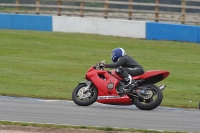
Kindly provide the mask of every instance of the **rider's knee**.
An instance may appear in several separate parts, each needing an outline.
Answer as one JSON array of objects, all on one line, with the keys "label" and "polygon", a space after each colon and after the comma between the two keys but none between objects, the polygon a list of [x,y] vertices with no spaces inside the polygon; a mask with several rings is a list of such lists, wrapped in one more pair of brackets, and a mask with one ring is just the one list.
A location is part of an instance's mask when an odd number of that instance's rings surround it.
[{"label": "rider's knee", "polygon": [[124,73],[123,72],[124,70],[122,68],[118,67],[116,70],[116,73],[120,75]]}]

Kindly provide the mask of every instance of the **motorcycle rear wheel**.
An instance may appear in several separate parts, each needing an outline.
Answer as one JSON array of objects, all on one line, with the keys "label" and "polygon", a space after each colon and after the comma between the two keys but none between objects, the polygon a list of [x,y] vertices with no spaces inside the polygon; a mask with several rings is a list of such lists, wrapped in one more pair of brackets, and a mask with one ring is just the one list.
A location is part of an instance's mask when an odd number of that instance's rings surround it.
[{"label": "motorcycle rear wheel", "polygon": [[98,92],[95,86],[93,85],[92,84],[87,92],[85,92],[85,88],[87,87],[87,84],[79,84],[73,91],[72,95],[72,99],[74,102],[75,103],[80,106],[88,106],[92,104],[97,100],[98,96]]},{"label": "motorcycle rear wheel", "polygon": [[162,90],[161,92],[160,88],[155,85],[151,84],[145,84],[147,85],[143,85],[142,87],[149,88],[149,90],[152,90],[154,94],[155,97],[156,95],[156,99],[155,100],[153,96],[149,99],[144,99],[140,97],[134,97],[133,100],[136,107],[142,110],[152,110],[159,106],[161,104],[163,97]]}]

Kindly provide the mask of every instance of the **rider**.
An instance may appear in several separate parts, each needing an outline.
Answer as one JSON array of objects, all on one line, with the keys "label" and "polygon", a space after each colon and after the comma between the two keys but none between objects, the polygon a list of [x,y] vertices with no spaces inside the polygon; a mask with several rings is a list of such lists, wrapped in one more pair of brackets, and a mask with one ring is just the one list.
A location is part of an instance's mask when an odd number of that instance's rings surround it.
[{"label": "rider", "polygon": [[107,64],[103,63],[104,67],[111,68],[116,68],[116,72],[120,77],[124,78],[125,87],[123,88],[124,90],[124,92],[129,92],[130,90],[128,86],[131,84],[134,86],[138,85],[137,84],[135,81],[131,76],[136,76],[140,75],[144,73],[143,67],[134,60],[131,56],[127,55],[124,49],[119,47],[117,48],[116,48],[112,51],[111,58],[113,62],[114,63]]}]

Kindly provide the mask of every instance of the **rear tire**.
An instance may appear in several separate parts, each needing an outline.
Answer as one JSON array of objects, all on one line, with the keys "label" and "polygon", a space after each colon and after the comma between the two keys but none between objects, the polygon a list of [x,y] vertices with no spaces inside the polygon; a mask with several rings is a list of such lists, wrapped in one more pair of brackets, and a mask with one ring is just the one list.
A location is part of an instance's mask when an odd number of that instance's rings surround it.
[{"label": "rear tire", "polygon": [[87,87],[87,84],[79,84],[73,91],[72,95],[72,99],[74,102],[75,103],[80,106],[88,106],[92,104],[97,100],[98,96],[98,92],[95,86],[94,85],[90,85],[89,91],[85,93],[83,93],[85,88]]},{"label": "rear tire", "polygon": [[[151,98],[151,99],[144,100],[144,99],[136,97],[133,98],[134,103],[136,107],[142,110],[152,110],[156,108],[161,104],[163,97],[162,90],[161,92],[160,88],[155,85],[151,84],[149,84],[141,86],[144,87],[154,90],[157,96],[156,99]],[[143,102],[145,101],[145,105]]]}]

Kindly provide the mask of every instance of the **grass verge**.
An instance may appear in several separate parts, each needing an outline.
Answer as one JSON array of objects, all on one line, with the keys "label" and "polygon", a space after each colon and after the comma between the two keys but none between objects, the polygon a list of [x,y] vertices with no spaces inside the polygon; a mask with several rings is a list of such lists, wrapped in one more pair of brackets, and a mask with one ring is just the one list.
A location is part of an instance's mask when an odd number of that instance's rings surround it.
[{"label": "grass verge", "polygon": [[162,104],[164,106],[190,108],[198,108],[200,89],[200,73],[199,69],[200,63],[200,58],[199,53],[200,49],[200,45],[192,43],[182,42],[160,41],[151,41],[128,38],[95,35],[68,33],[46,32],[4,30],[0,30],[0,95],[29,97],[51,99],[71,99],[71,95],[72,91],[79,81],[85,80],[84,76],[88,68],[104,59],[109,63],[110,62],[110,54],[113,48],[118,47],[123,47],[129,55],[133,56],[146,70],[161,69],[171,71],[169,77],[161,82],[167,84],[167,88],[164,92],[164,98]]},{"label": "grass verge", "polygon": [[130,128],[120,128],[104,127],[98,127],[84,126],[80,126],[66,125],[62,125],[46,124],[30,123],[16,122],[4,121],[0,121],[0,125],[18,126],[25,127],[29,126],[34,127],[41,127],[45,129],[45,128],[58,129],[86,129],[94,131],[97,130],[107,131],[111,132],[110,131],[116,132],[120,132],[124,133],[122,132],[128,133],[126,132],[137,133],[185,133],[183,132],[179,132],[167,131],[163,131],[147,130],[142,130]]}]

